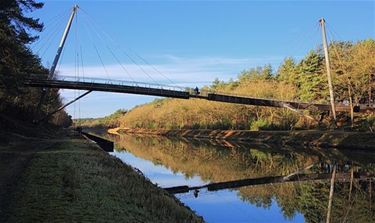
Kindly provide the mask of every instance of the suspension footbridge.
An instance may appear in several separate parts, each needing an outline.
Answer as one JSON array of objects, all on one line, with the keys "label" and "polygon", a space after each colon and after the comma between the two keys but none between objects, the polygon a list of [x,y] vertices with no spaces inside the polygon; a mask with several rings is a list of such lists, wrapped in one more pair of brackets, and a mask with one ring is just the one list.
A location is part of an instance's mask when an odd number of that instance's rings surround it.
[{"label": "suspension footbridge", "polygon": [[[237,95],[212,91],[207,91],[203,90],[198,92],[194,89],[175,86],[151,84],[152,83],[135,82],[116,80],[110,80],[95,78],[87,78],[80,80],[74,80],[76,78],[60,76],[54,79],[40,77],[46,75],[32,75],[31,77],[24,80],[24,84],[29,87],[48,88],[69,89],[106,92],[121,93],[154,96],[166,97],[182,99],[186,99],[197,98],[211,101],[250,105],[282,108],[303,109],[307,109],[323,111],[330,111],[331,108],[329,104],[311,103],[292,101],[288,101],[251,97],[243,95]],[[350,110],[349,105],[340,104],[336,104],[336,111],[343,112],[349,112]],[[356,108],[356,112],[365,112],[372,109],[365,105],[362,105]]]},{"label": "suspension footbridge", "polygon": [[[351,112],[349,105],[337,103],[329,104],[314,103],[260,98],[243,95],[230,94],[225,92],[219,92],[211,90],[201,90],[176,86],[155,84],[132,81],[121,81],[106,79],[83,77],[85,78],[75,78],[57,75],[55,73],[56,68],[74,18],[78,10],[78,6],[74,6],[62,38],[52,65],[49,74],[31,74],[23,80],[26,87],[34,87],[39,88],[46,89],[50,88],[65,89],[86,90],[87,92],[67,104],[68,105],[78,100],[93,91],[109,92],[144,95],[185,99],[197,98],[205,100],[246,105],[262,106],[280,108],[286,108],[298,112],[298,110],[308,109],[326,112],[333,112],[334,116],[336,111],[343,112]],[[354,110],[357,112],[363,112],[374,111],[374,108],[364,105],[357,105]],[[43,103],[43,93],[42,96],[40,104]],[[67,107],[63,105],[60,109]],[[102,61],[100,55],[99,56],[101,63]]]}]

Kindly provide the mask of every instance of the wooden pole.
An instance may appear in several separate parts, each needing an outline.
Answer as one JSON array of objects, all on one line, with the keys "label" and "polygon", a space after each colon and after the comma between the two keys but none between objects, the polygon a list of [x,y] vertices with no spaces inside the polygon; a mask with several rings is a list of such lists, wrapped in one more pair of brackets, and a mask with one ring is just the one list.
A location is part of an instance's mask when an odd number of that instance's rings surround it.
[{"label": "wooden pole", "polygon": [[336,124],[336,115],[335,104],[334,93],[333,89],[331,72],[330,65],[329,55],[327,43],[326,31],[325,26],[325,21],[323,17],[321,20],[320,18],[320,24],[322,28],[322,34],[323,46],[325,57],[326,66],[327,72],[328,83],[330,96],[330,100],[332,113],[333,118]]}]

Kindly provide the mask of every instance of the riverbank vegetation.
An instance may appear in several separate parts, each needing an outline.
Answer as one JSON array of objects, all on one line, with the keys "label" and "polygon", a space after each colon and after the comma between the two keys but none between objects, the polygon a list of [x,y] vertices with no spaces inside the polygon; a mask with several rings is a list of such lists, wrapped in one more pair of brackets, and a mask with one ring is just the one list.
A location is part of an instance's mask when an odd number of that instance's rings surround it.
[{"label": "riverbank vegetation", "polygon": [[125,115],[126,115],[127,111],[128,110],[123,109],[119,109],[112,114],[108,116],[100,118],[94,118],[78,119],[74,120],[74,123],[79,126],[91,127],[104,128],[113,128],[118,126],[122,123],[120,123],[120,118]]},{"label": "riverbank vegetation", "polygon": [[[314,117],[316,122],[286,109],[261,107],[213,102],[197,99],[182,100],[178,99],[158,99],[153,102],[136,107],[122,115],[116,117],[116,121],[112,121],[108,126],[113,127],[113,123],[125,128],[168,129],[229,129],[252,130],[273,130],[308,129],[320,126],[327,127],[331,121],[327,117],[319,122],[321,113],[312,108],[308,111],[302,111],[307,115]],[[206,86],[201,89],[202,92],[209,91],[243,95],[254,97],[322,103],[329,103],[329,97],[323,51],[319,48],[309,52],[300,61],[289,57],[285,59],[276,71],[269,65],[249,69],[241,72],[235,80],[223,81],[216,79],[210,86]],[[356,42],[332,42],[329,47],[333,74],[335,97],[337,103],[348,104],[352,109],[359,103],[374,107],[375,77],[375,42],[373,38]],[[375,126],[375,114],[355,114],[354,125],[356,129],[367,131],[373,131]],[[350,113],[339,113],[338,125],[351,126]]]}]

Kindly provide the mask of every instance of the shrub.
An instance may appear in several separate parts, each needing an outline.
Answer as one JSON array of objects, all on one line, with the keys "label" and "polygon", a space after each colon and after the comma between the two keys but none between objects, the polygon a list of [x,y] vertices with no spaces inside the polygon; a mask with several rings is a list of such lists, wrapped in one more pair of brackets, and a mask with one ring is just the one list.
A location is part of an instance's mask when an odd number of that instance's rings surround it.
[{"label": "shrub", "polygon": [[271,122],[270,123],[267,119],[261,118],[255,121],[251,122],[250,129],[250,130],[255,131],[263,130],[272,129],[273,126]]}]

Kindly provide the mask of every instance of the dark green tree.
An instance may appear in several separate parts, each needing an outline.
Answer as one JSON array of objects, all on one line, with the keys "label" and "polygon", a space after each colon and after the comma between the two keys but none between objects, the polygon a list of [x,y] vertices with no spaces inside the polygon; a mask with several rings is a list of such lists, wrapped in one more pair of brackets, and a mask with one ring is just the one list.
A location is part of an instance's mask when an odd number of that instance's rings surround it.
[{"label": "dark green tree", "polygon": [[299,97],[302,101],[310,102],[315,101],[327,101],[328,93],[327,80],[324,71],[324,57],[320,54],[312,50],[305,57],[297,66],[298,75]]},{"label": "dark green tree", "polygon": [[261,70],[261,79],[264,80],[269,80],[273,78],[273,70],[271,65],[269,64],[267,64],[263,66]]},{"label": "dark green tree", "polygon": [[[29,44],[36,40],[38,36],[34,34],[42,31],[44,25],[37,19],[26,16],[26,14],[43,7],[43,3],[38,2],[34,0],[2,0],[0,3],[0,113],[16,118],[29,121],[35,119],[35,108],[39,101],[41,90],[34,88],[25,88],[23,85],[23,79],[29,75],[34,73],[39,74],[48,74],[48,69],[44,68],[38,56],[34,54],[29,48]],[[47,103],[42,108],[42,113],[46,114],[62,105],[58,90],[50,90],[46,99]],[[69,118],[65,113],[60,116]],[[65,121],[60,118],[61,123]]]},{"label": "dark green tree", "polygon": [[298,77],[296,68],[296,64],[293,58],[289,57],[286,57],[283,62],[279,67],[278,72],[277,70],[276,76],[277,80],[286,82],[286,83],[295,85],[296,87],[298,84]]},{"label": "dark green tree", "polygon": [[25,16],[25,12],[30,12],[43,6],[43,3],[39,3],[32,0],[2,0],[0,4],[0,43],[1,47],[0,50],[0,85],[4,87],[9,94],[17,94],[20,86],[20,79],[22,79],[23,75],[27,73],[36,72],[40,73],[46,71],[42,66],[38,57],[32,54],[27,45],[39,38],[30,34],[30,32],[35,31],[40,32],[43,28],[43,24],[37,19]]},{"label": "dark green tree", "polygon": [[218,78],[214,78],[216,79],[212,82],[211,88],[214,90],[219,90],[224,87],[225,84],[222,80],[221,82]]},{"label": "dark green tree", "polygon": [[272,67],[270,64],[268,64],[261,67],[251,68],[251,69],[243,71],[239,74],[238,78],[240,82],[252,81],[257,80],[269,80],[273,78],[273,74]]}]

